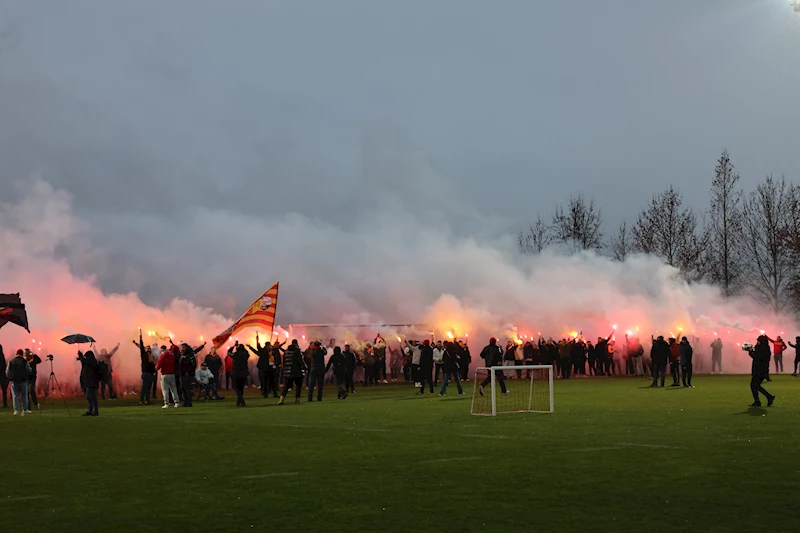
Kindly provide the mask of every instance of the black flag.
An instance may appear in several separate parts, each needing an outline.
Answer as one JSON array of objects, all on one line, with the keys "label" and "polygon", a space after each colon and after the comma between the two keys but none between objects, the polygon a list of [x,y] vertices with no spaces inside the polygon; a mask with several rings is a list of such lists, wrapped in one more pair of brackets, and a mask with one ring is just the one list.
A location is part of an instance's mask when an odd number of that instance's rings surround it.
[{"label": "black flag", "polygon": [[8,322],[13,323],[23,328],[30,333],[25,306],[21,301],[19,294],[0,294],[0,329]]}]

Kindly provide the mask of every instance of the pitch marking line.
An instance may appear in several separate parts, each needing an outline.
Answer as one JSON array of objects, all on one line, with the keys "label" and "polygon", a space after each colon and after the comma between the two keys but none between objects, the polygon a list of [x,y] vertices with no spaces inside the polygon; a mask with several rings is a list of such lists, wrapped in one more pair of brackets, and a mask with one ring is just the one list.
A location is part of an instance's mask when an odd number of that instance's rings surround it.
[{"label": "pitch marking line", "polygon": [[746,437],[734,438],[723,440],[723,442],[747,442],[752,441],[771,440],[773,437],[764,436],[759,437]]},{"label": "pitch marking line", "polygon": [[481,460],[485,457],[462,457],[458,458],[451,458],[435,459],[429,460],[421,461],[419,462],[423,464],[438,463],[449,462],[464,461]]},{"label": "pitch marking line", "polygon": [[41,499],[52,498],[48,495],[42,495],[40,496],[30,496],[16,497],[0,498],[0,503],[5,502],[9,502],[24,501]]},{"label": "pitch marking line", "polygon": [[665,445],[649,444],[625,443],[617,443],[616,446],[627,447],[639,447],[646,448],[669,449],[686,449],[686,448],[674,446]]},{"label": "pitch marking line", "polygon": [[242,479],[258,479],[276,477],[287,477],[297,475],[300,473],[298,472],[286,472],[282,473],[278,473],[266,474],[255,475],[243,476]]},{"label": "pitch marking line", "polygon": [[469,434],[465,434],[464,437],[476,438],[495,439],[509,439],[511,438],[506,436],[500,435],[491,435]]},{"label": "pitch marking line", "polygon": [[608,447],[601,447],[587,448],[577,449],[565,450],[570,453],[575,452],[583,452],[600,451],[615,450],[619,450],[625,448],[622,446],[612,446]]}]

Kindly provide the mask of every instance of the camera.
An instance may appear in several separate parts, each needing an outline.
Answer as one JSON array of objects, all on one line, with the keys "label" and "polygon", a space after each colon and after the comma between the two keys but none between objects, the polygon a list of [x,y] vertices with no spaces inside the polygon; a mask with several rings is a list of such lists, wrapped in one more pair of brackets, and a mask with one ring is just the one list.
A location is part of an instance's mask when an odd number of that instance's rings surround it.
[{"label": "camera", "polygon": [[47,355],[46,359],[52,361],[54,358],[55,357],[51,354],[50,354],[48,355]]},{"label": "camera", "polygon": [[751,351],[753,348],[752,344],[748,343],[744,343],[741,345],[741,349],[744,351]]}]

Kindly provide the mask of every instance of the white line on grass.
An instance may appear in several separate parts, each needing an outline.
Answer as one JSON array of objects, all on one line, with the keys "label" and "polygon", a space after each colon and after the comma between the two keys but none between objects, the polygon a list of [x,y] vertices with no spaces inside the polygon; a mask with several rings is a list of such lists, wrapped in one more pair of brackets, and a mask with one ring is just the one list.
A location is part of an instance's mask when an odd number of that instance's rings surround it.
[{"label": "white line on grass", "polygon": [[1,500],[0,501],[22,501],[42,499],[50,498],[52,496],[48,495],[41,495],[39,496],[33,496],[13,497],[5,498]]},{"label": "white line on grass", "polygon": [[459,458],[450,458],[436,459],[423,461],[419,462],[425,464],[432,463],[452,462],[459,461],[464,461],[481,460],[485,457],[461,457]]},{"label": "white line on grass", "polygon": [[763,440],[769,440],[772,438],[767,436],[766,436],[763,436],[759,437],[744,437],[728,439],[727,439],[722,442],[742,442],[746,441]]},{"label": "white line on grass", "polygon": [[638,447],[647,448],[670,449],[686,449],[681,447],[665,445],[649,444],[625,443],[617,443],[616,446],[627,447]]},{"label": "white line on grass", "polygon": [[490,435],[470,434],[465,434],[464,437],[476,438],[495,439],[510,439],[510,437],[501,435]]},{"label": "white line on grass", "polygon": [[242,479],[257,479],[275,477],[287,477],[297,475],[300,473],[298,472],[282,472],[284,473],[279,473],[265,474],[255,475],[243,476]]},{"label": "white line on grass", "polygon": [[623,449],[623,446],[611,446],[609,447],[604,447],[584,448],[580,449],[562,450],[570,453],[577,452],[586,452],[599,451],[616,450]]}]

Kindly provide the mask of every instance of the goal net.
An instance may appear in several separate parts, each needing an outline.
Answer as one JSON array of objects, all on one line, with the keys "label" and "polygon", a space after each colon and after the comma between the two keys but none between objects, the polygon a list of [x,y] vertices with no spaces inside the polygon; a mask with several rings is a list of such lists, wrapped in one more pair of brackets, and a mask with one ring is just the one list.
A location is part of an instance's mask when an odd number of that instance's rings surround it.
[{"label": "goal net", "polygon": [[476,369],[471,411],[472,415],[481,415],[494,416],[498,414],[524,412],[554,412],[553,369],[552,365],[526,365],[524,366],[510,366],[484,367]]}]

